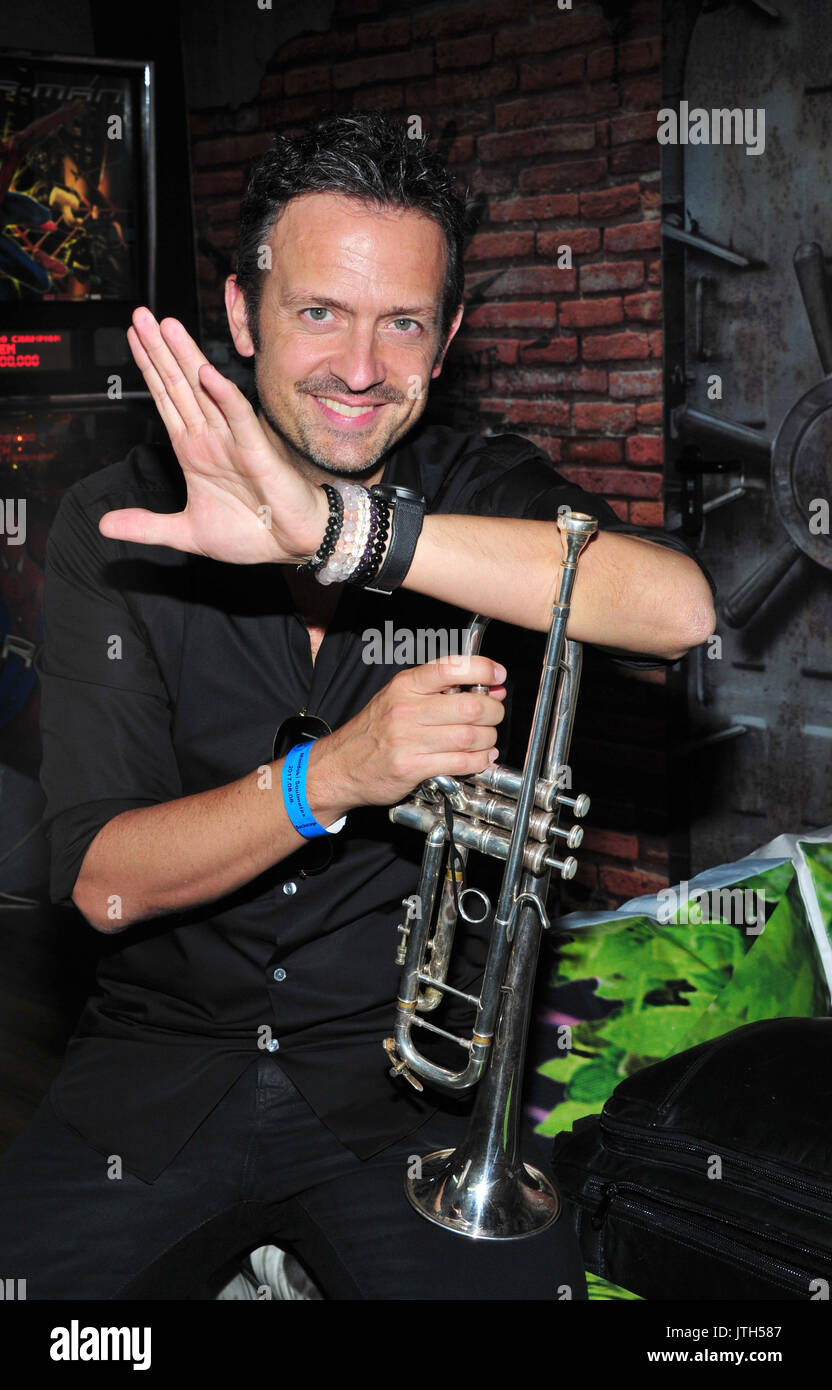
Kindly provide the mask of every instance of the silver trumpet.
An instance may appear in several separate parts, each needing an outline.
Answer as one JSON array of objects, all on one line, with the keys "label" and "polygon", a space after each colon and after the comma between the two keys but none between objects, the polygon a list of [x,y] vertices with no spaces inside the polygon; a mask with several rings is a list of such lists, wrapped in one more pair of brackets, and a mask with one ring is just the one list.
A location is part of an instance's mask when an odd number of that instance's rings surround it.
[{"label": "silver trumpet", "polygon": [[[419,1078],[456,1094],[480,1083],[466,1138],[458,1148],[438,1151],[421,1159],[418,1175],[405,1179],[410,1203],[430,1221],[474,1239],[516,1239],[541,1232],[557,1219],[561,1204],[554,1186],[542,1172],[522,1161],[519,1151],[519,1124],[524,1055],[542,930],[549,926],[546,901],[552,869],[569,880],[578,864],[568,851],[581,845],[582,827],[559,825],[565,807],[579,819],[590,809],[587,795],[567,795],[568,757],[581,673],[581,645],[565,636],[578,557],[599,524],[594,517],[573,512],[557,519],[567,542],[523,771],[497,764],[470,778],[439,776],[424,782],[412,799],[390,809],[390,820],[426,834],[418,895],[406,900],[397,960],[402,967],[394,1037],[384,1040],[392,1071],[422,1090]],[[506,861],[479,996],[466,994],[445,983],[458,915],[468,922],[484,922],[493,909],[485,892],[462,885],[461,868],[471,850]],[[420,1016],[436,1008],[446,993],[468,1002],[476,1012],[471,1039],[456,1036]],[[417,1049],[412,1034],[418,1026],[456,1043],[466,1056],[456,1072],[432,1062]],[[489,619],[474,615],[466,632],[466,653],[477,653]],[[449,821],[458,852],[456,866],[449,852]]]}]

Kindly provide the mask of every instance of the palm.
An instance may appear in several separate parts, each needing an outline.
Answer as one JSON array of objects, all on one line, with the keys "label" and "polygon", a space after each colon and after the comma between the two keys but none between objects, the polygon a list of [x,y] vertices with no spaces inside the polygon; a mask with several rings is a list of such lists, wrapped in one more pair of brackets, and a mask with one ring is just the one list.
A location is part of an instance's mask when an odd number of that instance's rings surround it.
[{"label": "palm", "polygon": [[169,516],[135,508],[106,513],[100,524],[101,533],[113,538],[167,546],[233,563],[255,563],[294,560],[315,551],[322,533],[320,490],[295,471],[270,441],[240,390],[212,367],[179,322],[166,319],[161,327],[147,309],[138,309],[128,334],[131,350],[164,423],[186,481],[187,499],[184,511]]}]

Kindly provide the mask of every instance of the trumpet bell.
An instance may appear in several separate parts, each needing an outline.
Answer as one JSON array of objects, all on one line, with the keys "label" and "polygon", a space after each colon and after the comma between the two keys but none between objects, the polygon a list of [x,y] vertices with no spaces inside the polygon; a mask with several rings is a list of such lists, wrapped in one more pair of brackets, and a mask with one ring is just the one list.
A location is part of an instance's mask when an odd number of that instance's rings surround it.
[{"label": "trumpet bell", "polygon": [[422,1158],[420,1175],[406,1178],[406,1194],[413,1207],[428,1220],[446,1229],[468,1237],[486,1240],[511,1240],[538,1234],[554,1223],[560,1213],[560,1200],[554,1186],[540,1170],[526,1163],[489,1172],[484,1164],[481,1174],[473,1171],[474,1161],[463,1148],[436,1151]]}]

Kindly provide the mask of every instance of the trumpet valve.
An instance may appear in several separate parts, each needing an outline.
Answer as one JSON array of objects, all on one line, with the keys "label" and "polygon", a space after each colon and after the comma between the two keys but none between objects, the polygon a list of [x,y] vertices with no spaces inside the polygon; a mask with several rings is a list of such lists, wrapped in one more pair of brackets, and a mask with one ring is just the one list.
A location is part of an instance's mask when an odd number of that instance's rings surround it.
[{"label": "trumpet valve", "polygon": [[545,862],[548,868],[557,869],[564,880],[569,880],[574,877],[578,866],[578,861],[572,856],[568,856],[562,861],[548,855]]},{"label": "trumpet valve", "polygon": [[403,923],[398,925],[397,930],[400,935],[395,960],[395,964],[399,966],[404,966],[406,960],[408,940],[410,932],[410,927],[409,923]]},{"label": "trumpet valve", "polygon": [[582,844],[584,833],[583,827],[577,824],[573,824],[568,830],[560,827],[552,827],[551,833],[553,837],[557,837],[564,840],[567,848],[572,849],[578,848]]},{"label": "trumpet valve", "polygon": [[556,799],[559,804],[571,807],[575,816],[579,818],[583,818],[588,814],[591,804],[589,795],[582,793],[573,798],[567,797],[561,794],[557,795]]}]

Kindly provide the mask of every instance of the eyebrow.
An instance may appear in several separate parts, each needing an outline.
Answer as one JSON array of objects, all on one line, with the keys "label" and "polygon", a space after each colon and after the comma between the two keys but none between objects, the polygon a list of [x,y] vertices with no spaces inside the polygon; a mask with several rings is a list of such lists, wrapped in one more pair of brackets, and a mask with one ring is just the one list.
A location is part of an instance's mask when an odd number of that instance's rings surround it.
[{"label": "eyebrow", "polygon": [[[297,292],[286,296],[281,302],[287,307],[303,306],[308,307],[322,307],[342,310],[349,313],[355,312],[352,307],[332,297],[311,293]],[[433,306],[393,306],[380,317],[420,317],[435,323],[439,315]]]}]

